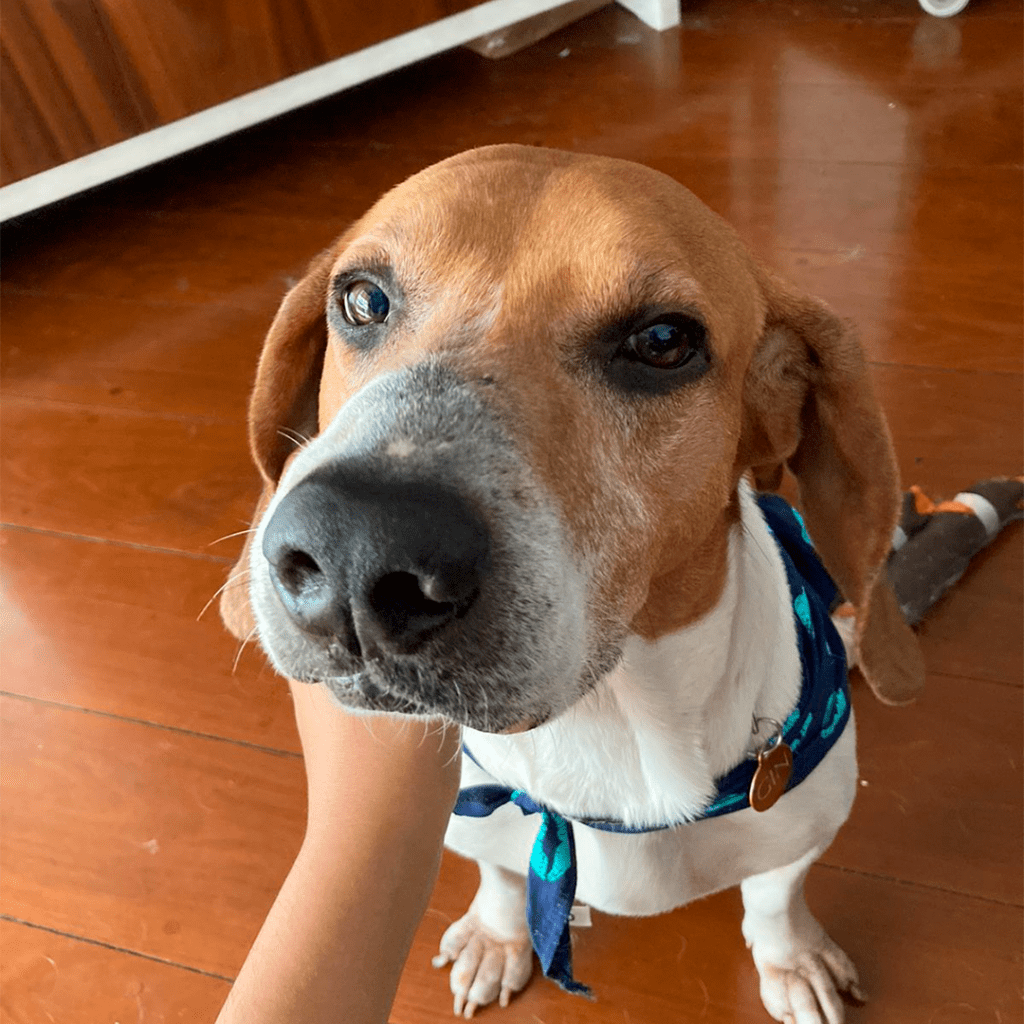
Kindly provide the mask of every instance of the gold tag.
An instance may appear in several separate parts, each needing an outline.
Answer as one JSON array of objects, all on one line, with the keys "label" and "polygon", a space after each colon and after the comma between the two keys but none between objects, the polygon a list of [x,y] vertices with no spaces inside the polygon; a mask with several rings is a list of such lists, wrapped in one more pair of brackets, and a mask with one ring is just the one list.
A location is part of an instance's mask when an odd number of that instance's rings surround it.
[{"label": "gold tag", "polygon": [[753,777],[749,793],[750,806],[756,811],[763,812],[771,808],[785,791],[792,771],[793,763],[792,751],[786,743],[780,740],[769,749],[758,754],[758,766]]}]

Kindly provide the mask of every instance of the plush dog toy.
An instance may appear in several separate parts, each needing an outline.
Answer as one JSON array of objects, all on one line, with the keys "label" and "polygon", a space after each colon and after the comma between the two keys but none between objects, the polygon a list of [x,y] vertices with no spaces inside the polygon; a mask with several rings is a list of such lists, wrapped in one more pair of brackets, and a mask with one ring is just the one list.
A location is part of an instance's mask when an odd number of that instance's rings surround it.
[{"label": "plush dog toy", "polygon": [[888,563],[888,574],[905,620],[912,626],[920,622],[929,608],[962,577],[973,557],[994,540],[1001,530],[1011,522],[1024,518],[1024,477],[986,479],[948,501],[936,504],[915,485],[904,496],[901,520],[894,534],[893,552]]}]

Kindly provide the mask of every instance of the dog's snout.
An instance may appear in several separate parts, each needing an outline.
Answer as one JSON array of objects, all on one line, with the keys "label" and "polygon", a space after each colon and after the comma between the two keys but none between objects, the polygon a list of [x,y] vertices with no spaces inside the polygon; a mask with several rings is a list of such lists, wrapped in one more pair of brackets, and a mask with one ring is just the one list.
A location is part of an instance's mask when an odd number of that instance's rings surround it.
[{"label": "dog's snout", "polygon": [[370,657],[377,653],[410,654],[450,623],[466,614],[477,598],[490,561],[490,535],[481,517],[457,492],[436,482],[392,479],[363,467],[341,464],[318,472],[296,486],[281,502],[264,531],[263,552],[269,564],[271,580],[289,617],[306,633],[339,640],[352,655]]}]

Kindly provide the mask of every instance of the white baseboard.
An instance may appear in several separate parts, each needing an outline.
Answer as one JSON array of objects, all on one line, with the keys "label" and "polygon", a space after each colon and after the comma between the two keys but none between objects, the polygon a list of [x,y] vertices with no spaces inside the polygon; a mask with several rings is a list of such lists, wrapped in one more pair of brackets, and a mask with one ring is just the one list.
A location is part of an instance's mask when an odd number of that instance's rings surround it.
[{"label": "white baseboard", "polygon": [[[485,35],[562,4],[565,0],[490,0],[472,8],[298,74],[0,188],[0,221],[13,218],[256,124]],[[644,22],[659,30],[679,22],[679,0],[618,0]]]}]

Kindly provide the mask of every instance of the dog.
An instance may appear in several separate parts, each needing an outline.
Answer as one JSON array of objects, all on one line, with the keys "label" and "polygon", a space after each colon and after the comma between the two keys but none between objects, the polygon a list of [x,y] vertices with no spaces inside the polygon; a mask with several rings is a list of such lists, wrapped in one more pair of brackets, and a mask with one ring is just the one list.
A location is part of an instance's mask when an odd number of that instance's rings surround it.
[{"label": "dog", "polygon": [[[760,976],[763,1003],[775,1020],[834,1023],[843,1019],[843,994],[861,998],[855,967],[806,909],[803,878],[848,816],[857,783],[854,722],[845,698],[844,653],[883,702],[909,703],[923,683],[916,637],[902,621],[883,570],[900,504],[896,458],[852,328],[757,264],[729,226],[672,178],[628,161],[506,144],[473,150],[434,165],[390,191],[313,262],[279,307],[260,358],[249,414],[250,446],[265,487],[251,536],[234,574],[249,573],[248,586],[225,589],[221,614],[236,636],[256,634],[275,668],[287,678],[324,685],[346,709],[445,718],[464,727],[463,794],[444,841],[449,848],[480,863],[481,885],[466,915],[446,931],[435,965],[449,964],[456,1015],[508,998],[528,982],[536,947],[546,974],[577,992],[564,920],[574,899],[611,914],[654,915],[735,884],[743,889],[743,932]],[[809,539],[854,615],[832,633],[827,594],[814,597],[815,621],[808,620],[761,492],[778,488],[787,467],[799,486],[801,544]],[[799,736],[808,628],[822,640],[835,682],[819,754],[801,782]],[[720,783],[732,773],[743,776],[733,812],[722,814]],[[758,786],[770,807],[755,809]]]}]

